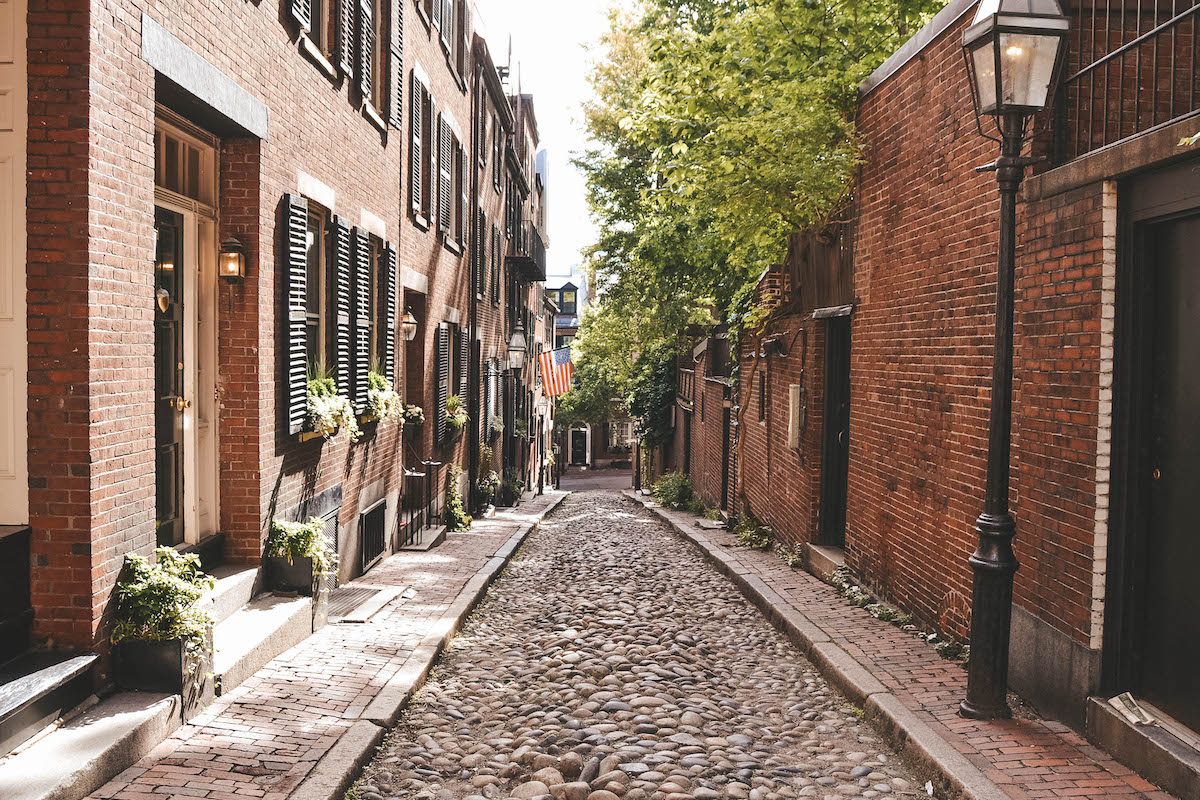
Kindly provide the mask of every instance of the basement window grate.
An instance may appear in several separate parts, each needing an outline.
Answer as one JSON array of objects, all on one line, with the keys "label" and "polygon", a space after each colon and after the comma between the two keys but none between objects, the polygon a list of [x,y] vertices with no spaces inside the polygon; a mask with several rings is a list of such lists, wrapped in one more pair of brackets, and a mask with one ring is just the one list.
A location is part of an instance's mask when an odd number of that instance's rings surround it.
[{"label": "basement window grate", "polygon": [[359,523],[360,545],[362,564],[362,569],[364,573],[381,559],[386,549],[386,532],[385,528],[386,510],[386,500],[380,500],[361,514]]}]

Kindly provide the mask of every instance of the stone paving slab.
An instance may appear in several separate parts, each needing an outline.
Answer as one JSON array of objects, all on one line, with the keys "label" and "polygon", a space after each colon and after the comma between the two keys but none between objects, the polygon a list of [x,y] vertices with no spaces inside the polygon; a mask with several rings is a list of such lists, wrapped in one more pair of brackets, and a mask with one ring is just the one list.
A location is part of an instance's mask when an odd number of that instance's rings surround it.
[{"label": "stone paving slab", "polygon": [[378,740],[372,729],[399,711],[398,707],[381,714],[382,703],[402,704],[520,542],[567,493],[549,491],[475,524],[469,532],[450,534],[441,546],[431,551],[395,553],[357,581],[368,585],[407,587],[367,623],[331,624],[270,662],[230,694],[222,697],[133,766],[90,795],[91,800],[285,800],[290,796],[333,797]]},{"label": "stone paving slab", "polygon": [[[1119,763],[1064,724],[1044,719],[970,720],[957,716],[958,704],[966,691],[966,672],[960,664],[943,659],[927,643],[846,603],[835,588],[802,570],[789,567],[778,556],[737,546],[733,535],[721,530],[701,530],[695,515],[663,509],[647,497],[628,491],[623,494],[653,511],[683,537],[693,543],[820,664],[830,679],[852,694],[865,695],[867,712],[890,737],[895,746],[940,771],[950,789],[968,798],[1005,797],[1017,800],[1060,797],[1103,798],[1113,797],[1169,800],[1173,798]],[[831,657],[831,645],[841,654]]]}]

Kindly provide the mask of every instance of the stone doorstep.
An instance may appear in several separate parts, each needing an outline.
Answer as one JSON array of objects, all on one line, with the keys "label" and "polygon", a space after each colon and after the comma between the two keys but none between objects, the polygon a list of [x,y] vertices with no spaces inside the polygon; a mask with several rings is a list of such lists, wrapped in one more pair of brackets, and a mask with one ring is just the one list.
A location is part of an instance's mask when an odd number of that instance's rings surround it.
[{"label": "stone doorstep", "polygon": [[829,580],[837,568],[844,566],[845,560],[844,550],[836,546],[807,544],[808,570],[822,580]]},{"label": "stone doorstep", "polygon": [[424,532],[421,542],[407,545],[399,549],[402,552],[424,552],[433,549],[442,543],[445,539],[447,534],[446,527],[442,525]]},{"label": "stone doorstep", "polygon": [[213,634],[214,646],[213,668],[219,687],[219,694],[228,693],[280,654],[309,637],[313,632],[313,601],[311,597],[265,594],[256,598],[215,626]]},{"label": "stone doorstep", "polygon": [[[1200,752],[1194,744],[1171,732],[1172,723],[1145,725],[1135,725],[1108,704],[1106,698],[1092,697],[1088,699],[1086,731],[1088,738],[1123,764],[1182,800],[1200,800]],[[1151,716],[1162,717],[1161,712],[1145,704]]]},{"label": "stone doorstep", "polygon": [[261,590],[260,565],[225,565],[215,568],[211,574],[216,580],[215,587],[201,597],[197,604],[202,609],[208,611],[213,618],[215,624],[220,624],[250,602]]},{"label": "stone doorstep", "polygon": [[801,610],[768,587],[762,580],[731,560],[721,548],[711,543],[688,515],[667,510],[631,490],[624,490],[623,494],[655,513],[679,535],[694,545],[738,586],[748,600],[763,611],[765,616],[785,633],[834,686],[864,708],[866,715],[893,748],[911,761],[918,771],[949,790],[950,796],[978,800],[1009,800],[1009,796],[948,741],[906,707],[864,667],[842,648],[830,642],[823,630],[805,616]]},{"label": "stone doorstep", "polygon": [[7,800],[76,800],[87,795],[136,762],[174,732],[180,725],[180,701],[177,695],[137,692],[121,692],[107,698],[65,725],[50,733],[19,754],[0,764],[0,798]]}]

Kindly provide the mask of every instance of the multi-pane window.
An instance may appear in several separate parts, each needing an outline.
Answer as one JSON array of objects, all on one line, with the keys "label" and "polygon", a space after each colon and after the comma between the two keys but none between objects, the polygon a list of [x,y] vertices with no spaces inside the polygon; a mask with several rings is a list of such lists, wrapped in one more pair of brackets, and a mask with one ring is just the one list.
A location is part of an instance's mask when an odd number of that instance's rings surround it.
[{"label": "multi-pane window", "polygon": [[465,150],[455,136],[452,140],[453,163],[452,168],[453,186],[450,199],[451,211],[451,220],[450,231],[453,238],[460,245],[464,245],[467,239],[469,221],[465,216],[466,206],[464,200],[466,192],[465,178],[466,174],[465,163]]},{"label": "multi-pane window", "polygon": [[372,14],[371,21],[373,32],[371,44],[370,93],[368,99],[377,111],[385,108],[385,78],[387,41],[383,27],[383,19],[382,0],[375,0],[372,4]]},{"label": "multi-pane window", "polygon": [[501,273],[500,264],[503,256],[501,232],[498,226],[493,225],[491,237],[490,260],[490,267],[491,273],[490,277],[491,297],[492,304],[498,306],[500,301],[500,293]]},{"label": "multi-pane window", "polygon": [[758,418],[760,422],[765,422],[766,418],[766,374],[760,371],[758,374]]},{"label": "multi-pane window", "polygon": [[326,316],[329,288],[326,278],[328,240],[327,211],[310,202],[309,206],[305,241],[307,266],[306,299],[306,348],[308,367],[311,372],[318,365],[326,366]]},{"label": "multi-pane window", "polygon": [[370,339],[369,364],[375,371],[384,372],[382,365],[384,354],[388,345],[387,340],[386,316],[384,310],[387,300],[384,288],[386,279],[383,271],[386,267],[382,241],[373,235],[370,241],[369,260],[370,278],[368,303],[373,316],[373,334]]},{"label": "multi-pane window", "polygon": [[561,313],[567,315],[575,315],[577,306],[576,293],[574,290],[561,291],[562,298],[561,309]]},{"label": "multi-pane window", "polygon": [[336,7],[338,0],[309,0],[311,12],[311,25],[307,32],[307,37],[327,59],[333,56],[336,33]]}]

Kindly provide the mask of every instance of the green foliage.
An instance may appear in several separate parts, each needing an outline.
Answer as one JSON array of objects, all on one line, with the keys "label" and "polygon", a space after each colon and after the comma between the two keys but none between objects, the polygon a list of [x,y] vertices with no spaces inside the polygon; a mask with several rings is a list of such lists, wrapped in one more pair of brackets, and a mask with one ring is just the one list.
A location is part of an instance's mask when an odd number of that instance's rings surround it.
[{"label": "green foliage", "polygon": [[556,417],[563,426],[585,423],[602,423],[625,411],[636,342],[629,321],[606,309],[602,302],[601,310],[589,309],[584,314],[579,333],[571,345],[574,374],[571,391],[560,397],[557,402]]},{"label": "green foliage", "polygon": [[503,476],[500,482],[499,492],[497,496],[497,504],[507,506],[515,506],[525,488],[524,477],[520,471],[512,467],[508,467],[503,470]]},{"label": "green foliage", "polygon": [[[671,472],[663,475],[651,487],[652,496],[662,506],[678,510],[688,510],[693,502],[697,499],[689,477],[681,472]],[[703,503],[700,507],[703,511]]]},{"label": "green foliage", "polygon": [[473,519],[466,512],[462,495],[459,489],[459,482],[463,471],[456,465],[452,465],[448,471],[448,481],[446,491],[445,522],[447,531],[460,531],[469,529]]},{"label": "green foliage", "polygon": [[775,547],[775,551],[779,556],[788,566],[793,568],[802,567],[805,561],[805,547],[801,544],[793,544],[780,542]]},{"label": "green foliage", "polygon": [[132,554],[126,556],[115,590],[115,622],[111,636],[113,645],[126,640],[166,641],[183,638],[190,653],[194,653],[207,648],[207,633],[212,621],[210,616],[194,604],[214,583],[214,579],[200,570],[200,559],[194,554],[183,554],[170,547],[158,547],[155,552],[156,561],[152,564],[140,555]]},{"label": "green foliage", "polygon": [[675,379],[675,349],[663,342],[640,353],[636,362],[632,380],[629,408],[631,416],[636,420],[636,432],[648,448],[656,448],[669,442],[672,435],[671,412],[676,392]]},{"label": "green foliage", "polygon": [[460,396],[456,394],[448,395],[445,406],[447,424],[456,431],[460,430],[467,424],[469,417],[468,412]]},{"label": "green foliage", "polygon": [[[597,240],[585,253],[593,284],[601,291],[597,317],[608,321],[626,356],[676,344],[677,333],[689,322],[728,321],[735,354],[743,330],[760,327],[765,314],[754,306],[753,286],[765,266],[783,260],[787,233],[806,228],[822,228],[841,216],[862,148],[853,127],[859,82],[941,6],[945,0],[860,0],[851,4],[805,0],[642,0],[629,10],[613,9],[592,78],[595,100],[585,105],[584,116],[594,147],[575,158],[588,181],[588,203],[598,228]],[[576,367],[579,420],[604,413],[602,403],[583,401],[593,381],[601,401],[625,393],[641,409],[649,444],[661,444],[669,429],[645,416],[654,409],[663,414],[669,398],[644,386],[639,398],[636,375],[629,375],[629,392],[612,391],[610,374]]]},{"label": "green foliage", "polygon": [[313,574],[330,574],[336,569],[337,557],[324,534],[325,522],[317,517],[312,517],[306,522],[273,520],[264,550],[265,557],[282,557],[290,564],[297,558],[312,558]]},{"label": "green foliage", "polygon": [[771,529],[754,518],[748,515],[737,523],[733,529],[738,545],[758,550],[768,550],[773,545],[774,535]]}]

